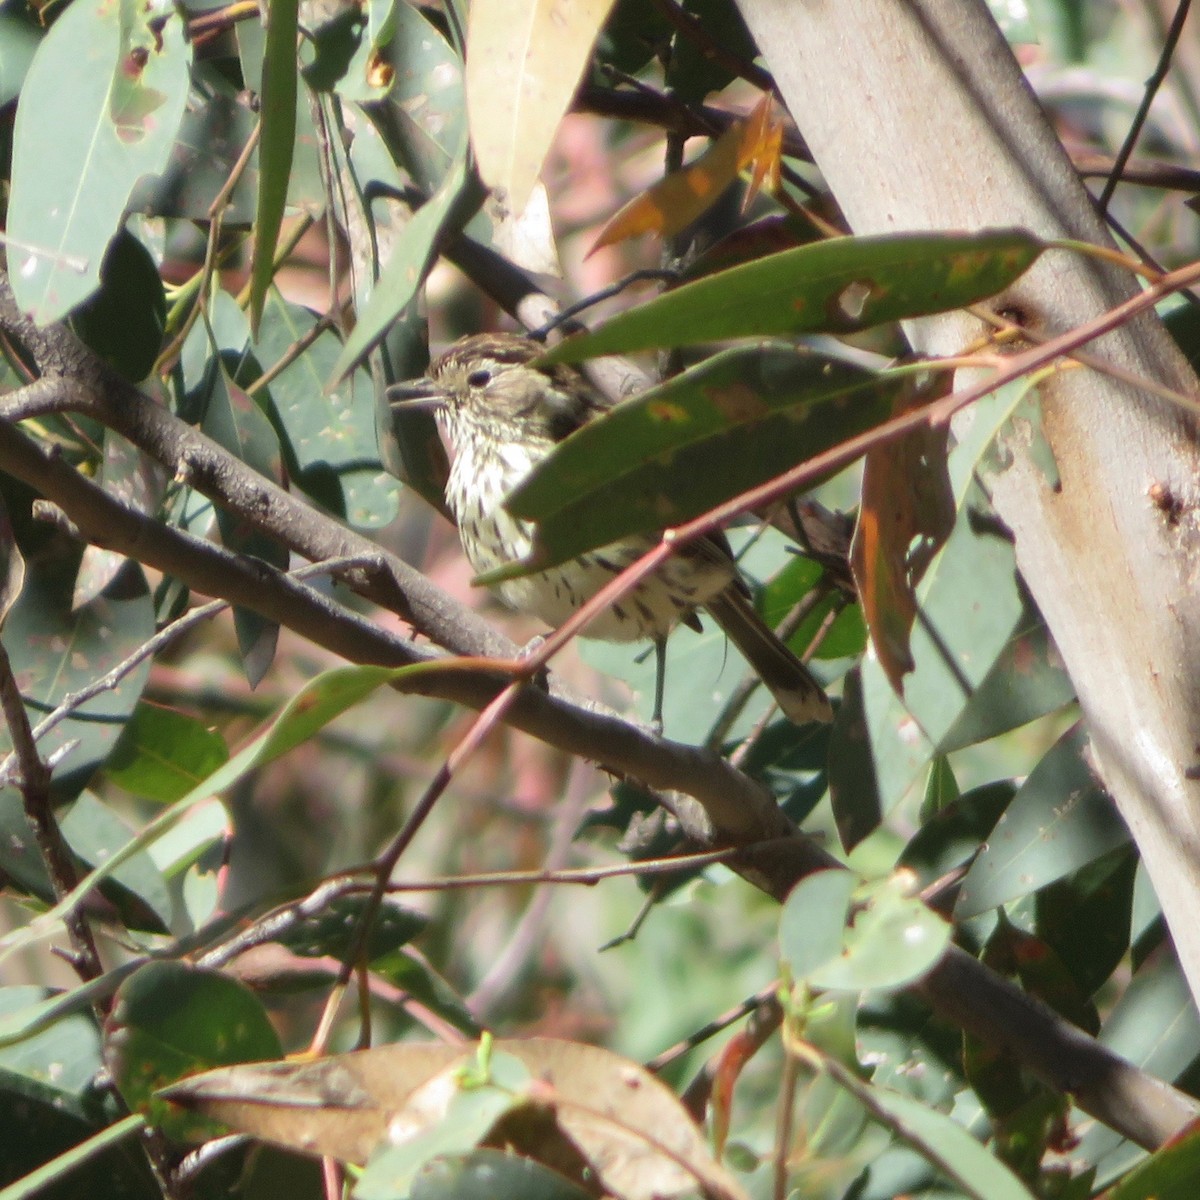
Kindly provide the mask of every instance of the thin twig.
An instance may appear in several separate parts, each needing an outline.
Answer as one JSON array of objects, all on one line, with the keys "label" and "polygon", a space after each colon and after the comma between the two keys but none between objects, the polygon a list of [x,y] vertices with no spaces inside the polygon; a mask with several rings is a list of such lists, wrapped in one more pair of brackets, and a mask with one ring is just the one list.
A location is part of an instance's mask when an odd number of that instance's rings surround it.
[{"label": "thin twig", "polygon": [[1153,101],[1165,79],[1191,5],[1191,0],[1180,0],[1164,40],[1163,47],[1154,71],[1148,80],[1140,103],[1109,175],[1097,201],[1098,207],[1102,214],[1107,211],[1108,205],[1145,124]]},{"label": "thin twig", "polygon": [[391,873],[430,815],[456,773],[504,718],[524,684],[524,679],[517,679],[504,688],[477,716],[465,735],[438,770],[401,829],[373,864],[375,879],[359,917],[354,943],[346,956],[310,1048],[314,1053],[324,1049],[325,1041],[332,1028],[333,1018],[353,972],[365,968],[365,953],[375,919],[382,905]]},{"label": "thin twig", "polygon": [[746,998],[733,1007],[705,1024],[686,1037],[644,1064],[646,1069],[654,1073],[661,1073],[679,1059],[738,1021],[765,1006],[770,1007],[773,1003],[778,1015],[773,1025],[777,1028],[782,1012],[777,1001],[778,981],[774,981],[766,987]]},{"label": "thin twig", "polygon": [[[199,606],[180,617],[147,640],[106,674],[64,697],[55,709],[45,716],[33,730],[34,741],[38,741],[95,696],[115,688],[143,662],[157,654],[195,627],[230,606],[228,601],[218,599]],[[289,573],[291,578],[306,579],[363,565],[365,559],[357,554],[304,566]],[[13,780],[13,771],[17,769],[15,753],[10,753],[0,764],[0,787]],[[45,502],[35,502],[35,515],[38,515],[37,504]]]},{"label": "thin twig", "polygon": [[[13,746],[13,756],[19,766],[21,778],[20,787],[26,817],[33,831],[56,901],[65,897],[77,883],[78,877],[71,854],[52,811],[50,791],[51,777],[49,768],[39,755],[27,712],[5,647],[0,642],[0,704]],[[80,978],[86,982],[101,976],[104,969],[86,917],[77,910],[69,915],[65,923],[73,951],[68,960]],[[102,1005],[96,1013],[103,1020],[104,1010]]]}]

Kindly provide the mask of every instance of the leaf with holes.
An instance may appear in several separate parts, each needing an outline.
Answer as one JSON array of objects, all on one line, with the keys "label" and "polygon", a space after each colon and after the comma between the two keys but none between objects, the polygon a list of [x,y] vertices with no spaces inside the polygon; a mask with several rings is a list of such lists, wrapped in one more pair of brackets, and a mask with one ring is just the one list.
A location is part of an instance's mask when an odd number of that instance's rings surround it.
[{"label": "leaf with holes", "polygon": [[545,362],[576,362],[595,356],[695,344],[720,339],[816,332],[849,333],[888,322],[956,309],[984,300],[1007,287],[1037,259],[1045,244],[1023,230],[1003,229],[970,234],[912,234],[835,238],[794,249],[704,277],[612,318],[596,331],[569,338],[546,354]]},{"label": "leaf with holes", "polygon": [[119,229],[134,188],[143,176],[159,174],[165,169],[183,113],[189,82],[190,53],[180,17],[171,15],[161,24],[133,0],[69,6],[39,45],[22,90],[14,128],[12,182],[7,231],[10,277],[19,304],[41,325],[64,316],[97,288],[106,247]]}]

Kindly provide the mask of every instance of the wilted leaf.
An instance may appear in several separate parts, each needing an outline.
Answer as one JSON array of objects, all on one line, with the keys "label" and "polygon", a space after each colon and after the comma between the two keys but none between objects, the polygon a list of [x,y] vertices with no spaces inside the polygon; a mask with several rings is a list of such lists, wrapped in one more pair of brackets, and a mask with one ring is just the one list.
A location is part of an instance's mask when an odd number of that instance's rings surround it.
[{"label": "wilted leaf", "polygon": [[510,211],[523,210],[559,124],[577,88],[593,44],[612,4],[610,0],[474,0],[468,13],[466,91],[471,138],[481,177]]},{"label": "wilted leaf", "polygon": [[0,496],[0,629],[4,625],[10,611],[20,595],[24,586],[26,570],[25,560],[17,544],[7,508]]},{"label": "wilted leaf", "polygon": [[[955,522],[955,507],[946,469],[947,427],[936,428],[922,427],[870,450],[865,459],[859,515],[851,550],[851,564],[863,612],[877,657],[895,692],[903,695],[903,676],[914,668],[909,641],[918,609],[916,586],[934,554],[945,542]],[[914,397],[903,396],[896,415],[914,408]],[[924,396],[916,404],[928,403],[930,397]]]},{"label": "wilted leaf", "polygon": [[767,92],[747,120],[746,127],[742,142],[739,167],[751,166],[752,170],[742,208],[745,213],[765,184],[771,191],[777,190],[780,184],[783,138],[783,122],[774,114],[771,95]]},{"label": "wilted leaf", "polygon": [[589,256],[601,248],[646,233],[655,233],[663,237],[670,237],[694,222],[716,202],[745,166],[755,164],[753,194],[766,176],[777,177],[782,127],[771,119],[771,97],[767,93],[746,120],[733,124],[695,161],[659,181],[624,205],[603,227],[588,252]]},{"label": "wilted leaf", "polygon": [[[477,1055],[469,1048],[441,1045],[401,1044],[332,1057],[315,1063],[264,1063],[213,1071],[168,1088],[165,1097],[255,1137],[306,1152],[361,1164],[401,1128],[411,1136],[436,1127],[479,1069]],[[703,1136],[672,1092],[642,1068],[608,1051],[555,1039],[497,1040],[492,1051],[499,1061],[509,1057],[522,1063],[530,1081],[522,1102],[552,1113],[559,1129],[587,1160],[607,1192],[640,1200],[702,1191],[721,1200],[737,1200],[744,1195],[738,1184],[711,1159]]]},{"label": "wilted leaf", "polygon": [[709,1107],[714,1151],[719,1159],[723,1156],[729,1132],[732,1112],[734,1087],[742,1071],[759,1047],[758,1041],[743,1031],[734,1035],[720,1051],[714,1073]]},{"label": "wilted leaf", "polygon": [[[912,630],[911,651],[916,669],[905,677],[903,698],[899,698],[873,655],[864,659],[861,667],[862,695],[880,810],[886,813],[923,775],[929,762],[990,674],[1025,618],[1025,601],[1017,581],[1012,543],[1002,528],[987,520],[988,504],[978,489],[964,500],[950,538],[928,569],[918,588],[920,615]],[[870,831],[858,828],[858,837]]]}]

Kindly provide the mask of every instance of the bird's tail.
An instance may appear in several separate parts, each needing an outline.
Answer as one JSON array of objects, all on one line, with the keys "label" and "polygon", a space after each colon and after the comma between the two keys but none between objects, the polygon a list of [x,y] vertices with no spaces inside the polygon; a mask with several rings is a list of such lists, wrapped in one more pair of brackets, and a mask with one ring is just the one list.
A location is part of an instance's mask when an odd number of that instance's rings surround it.
[{"label": "bird's tail", "polygon": [[829,698],[804,665],[769,628],[755,610],[749,598],[736,587],[729,587],[705,604],[714,619],[746,659],[775,699],[784,715],[796,725],[817,721],[828,722],[833,718]]}]

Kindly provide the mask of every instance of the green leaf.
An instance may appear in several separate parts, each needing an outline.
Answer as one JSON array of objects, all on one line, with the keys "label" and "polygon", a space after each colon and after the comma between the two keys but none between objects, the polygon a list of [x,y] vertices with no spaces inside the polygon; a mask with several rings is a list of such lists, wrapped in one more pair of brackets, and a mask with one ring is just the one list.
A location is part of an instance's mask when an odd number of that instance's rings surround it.
[{"label": "green leaf", "polygon": [[1040,614],[1030,608],[1022,616],[1007,643],[996,658],[992,667],[939,741],[938,750],[944,754],[983,742],[1064,707],[1075,698],[1075,690],[1051,636]]},{"label": "green leaf", "polygon": [[[385,1145],[370,1159],[354,1190],[355,1200],[386,1200],[409,1195],[418,1174],[430,1161],[442,1155],[459,1154],[474,1149],[506,1114],[525,1103],[525,1098],[509,1088],[487,1084],[469,1089],[461,1087],[451,1096],[442,1119],[398,1145]],[[518,1063],[526,1079],[529,1073]]]},{"label": "green leaf", "polygon": [[[843,900],[845,882],[828,879],[846,872],[820,871],[799,883],[788,898],[788,905],[794,905],[789,923],[791,954],[785,954],[792,971],[816,988],[841,991],[895,990],[927,974],[946,950],[950,940],[950,925],[909,891],[907,878],[898,875],[876,883],[861,884]],[[799,929],[805,919],[820,926],[820,933]],[[840,921],[841,928],[834,954],[827,953]],[[809,897],[804,885],[811,883],[818,894]]]},{"label": "green leaf", "polygon": [[251,328],[256,336],[267,292],[275,270],[275,253],[286,203],[296,141],[297,67],[296,46],[298,27],[299,0],[272,0],[266,11],[267,27],[261,86],[261,135],[258,149],[259,167],[259,185],[253,239],[249,302]]},{"label": "green leaf", "polygon": [[881,1088],[862,1087],[859,1097],[869,1096],[869,1109],[875,1118],[882,1121],[943,1174],[959,1186],[965,1195],[980,1200],[1033,1200],[1032,1195],[1011,1170],[989,1152],[964,1128],[953,1119],[900,1093]]},{"label": "green leaf", "polygon": [[162,345],[166,315],[166,302],[157,264],[145,246],[128,231],[121,229],[110,245],[103,261],[100,290],[72,315],[71,325],[75,333],[130,382],[138,383],[149,375]]},{"label": "green leaf", "polygon": [[[332,21],[320,31],[341,42],[340,54],[329,55],[335,62],[349,51],[340,72],[336,65],[325,73],[326,86],[334,87],[344,100],[362,103],[379,100],[388,95],[395,82],[395,74],[387,62],[388,49],[396,39],[398,22],[404,24],[404,14],[398,14],[399,9],[412,9],[396,0],[370,0],[360,9],[353,9],[354,20],[350,35],[332,29]],[[316,52],[321,53],[321,34],[314,39]],[[312,87],[317,87],[307,67],[304,74]]]},{"label": "green leaf", "polygon": [[[232,380],[221,364],[214,378],[202,427],[205,433],[260,474],[282,485],[285,479],[278,435],[257,402]],[[251,610],[238,607],[234,609],[235,629],[248,681],[254,688],[265,675],[273,658],[278,636],[278,625]],[[288,550],[282,543],[248,522],[220,508],[216,513],[222,541],[227,549],[262,560],[280,570],[286,570],[289,558]]]},{"label": "green leaf", "polygon": [[[257,154],[253,154],[231,192],[224,192],[236,164],[258,124],[258,117],[231,86],[216,61],[199,61],[192,66],[192,82],[196,93],[205,96],[205,102],[186,107],[170,157],[168,169],[158,178],[145,178],[135,187],[128,209],[154,216],[183,218],[206,224],[218,195],[225,194],[224,221],[225,227],[248,227],[253,223],[258,186]],[[213,137],[213,130],[221,130],[220,137]],[[239,30],[250,23],[239,22]]]},{"label": "green leaf", "polygon": [[117,0],[108,4],[72,4],[55,23],[38,47],[22,90],[14,132],[12,186],[7,227],[10,277],[19,305],[41,325],[62,317],[97,288],[106,248],[121,225],[133,188],[143,176],[160,174],[166,166],[188,93],[190,53],[180,16],[173,14],[151,28],[151,12],[131,0]]},{"label": "green leaf", "polygon": [[[49,1026],[17,1042],[0,1048],[0,1068],[7,1076],[7,1087],[12,1090],[14,1077],[26,1080],[37,1087],[54,1093],[61,1106],[75,1109],[82,1115],[83,1101],[101,1064],[99,1034],[94,1020],[82,1011],[61,1018]],[[19,1017],[22,1011],[49,998],[52,994],[46,989],[29,986],[0,987],[0,1018]],[[0,1178],[12,1178],[6,1174],[0,1174]]]},{"label": "green leaf", "polygon": [[244,463],[277,484],[283,485],[283,459],[280,453],[280,439],[256,401],[222,370],[215,379],[209,397],[209,405],[202,428],[209,437]]},{"label": "green leaf", "polygon": [[465,144],[459,149],[437,192],[417,210],[397,241],[365,308],[360,309],[357,325],[345,344],[332,372],[332,382],[336,382],[355,366],[388,331],[389,327],[415,297],[436,254],[440,237],[453,220],[468,190],[467,153]]},{"label": "green leaf", "polygon": [[372,972],[390,983],[465,1035],[469,1040],[477,1040],[484,1031],[461,994],[421,956],[409,954],[402,948],[371,961]]},{"label": "green leaf", "polygon": [[[466,116],[462,60],[445,39],[441,30],[416,6],[398,2],[393,11],[394,33],[382,49],[383,61],[392,70],[393,84],[383,101],[365,103],[365,110],[379,131],[395,164],[402,164],[421,188],[431,194],[445,176],[457,149],[464,141]],[[343,98],[355,98],[353,81],[348,77],[338,89]],[[357,141],[350,154],[358,162]]]},{"label": "green leaf", "polygon": [[781,955],[794,979],[804,979],[841,953],[853,895],[862,881],[849,870],[831,869],[812,873],[795,886],[789,894],[781,912],[779,934]]},{"label": "green leaf", "polygon": [[1005,779],[976,788],[951,801],[924,822],[905,848],[899,860],[899,865],[917,872],[921,887],[928,886],[971,860],[994,827],[1015,793],[1015,785]]},{"label": "green leaf", "polygon": [[[96,480],[106,493],[142,514],[158,514],[170,476],[166,468],[111,429],[104,429],[103,454]],[[128,566],[130,560],[125,555],[90,544],[84,548],[76,578],[72,598],[72,610],[82,608],[102,594]],[[157,386],[154,381],[148,381],[151,391]]]},{"label": "green leaf", "polygon": [[726,351],[622,404],[567,439],[514,490],[506,505],[516,517],[539,521],[531,564],[543,568],[628,535],[653,531],[682,522],[883,420],[905,379],[903,375],[875,374],[849,362],[780,343],[767,342]]},{"label": "green leaf", "polygon": [[901,875],[872,886],[867,892],[865,905],[855,914],[846,936],[843,954],[809,974],[812,984],[821,988],[843,990],[895,989],[909,985],[927,974],[941,958],[950,942],[952,931],[950,924],[926,906],[919,897],[908,893],[904,879]]},{"label": "green leaf", "polygon": [[18,13],[0,13],[0,105],[7,105],[19,95],[30,64],[44,34],[34,19],[31,10],[26,9]]},{"label": "green leaf", "polygon": [[729,338],[814,332],[849,333],[887,322],[956,309],[988,298],[1011,284],[1037,259],[1044,243],[1020,229],[1000,229],[971,234],[904,234],[830,239],[759,259],[684,285],[609,320],[598,330],[569,338],[546,354],[545,362],[578,362],[588,357],[686,345]]},{"label": "green leaf", "polygon": [[[375,399],[373,383],[366,371],[354,371],[328,391],[325,386],[342,347],[335,333],[328,329],[270,381],[270,400],[280,433],[285,440],[292,483],[358,528],[377,528],[389,524],[398,512],[400,487],[380,464],[375,427]],[[295,343],[311,334],[317,320],[308,310],[287,302],[273,288],[268,296],[255,353],[266,370],[289,353]]]},{"label": "green leaf", "polygon": [[136,709],[106,765],[106,774],[110,781],[134,795],[163,804],[173,803],[184,795],[229,759],[228,750],[221,734],[201,721],[177,710],[143,702]]},{"label": "green leaf", "polygon": [[[180,357],[183,387],[187,399],[180,414],[184,419],[198,421],[204,418],[210,403],[210,394],[220,379],[220,368],[224,366],[226,374],[238,379],[249,359],[250,331],[246,316],[234,297],[222,288],[212,293],[203,320],[195,322],[185,341]],[[255,377],[262,373],[256,370]]]},{"label": "green leaf", "polygon": [[807,650],[815,638],[821,636],[813,657],[822,660],[858,657],[866,647],[866,629],[861,609],[857,604],[851,603],[835,588],[830,588],[823,597],[810,596],[811,592],[821,581],[825,573],[820,564],[795,553],[792,546],[787,564],[762,587],[758,606],[767,624],[775,628],[790,614],[798,603],[807,599],[811,605],[806,616],[788,640],[789,646],[799,654]]},{"label": "green leaf", "polygon": [[1036,897],[1036,931],[1055,950],[1086,996],[1094,995],[1112,975],[1129,949],[1131,938],[1131,914],[1138,857],[1131,843],[1080,870],[1039,890]]},{"label": "green leaf", "polygon": [[[736,5],[716,0],[687,0],[686,14],[699,21],[706,37],[725,51],[723,56],[713,55],[704,41],[677,33],[672,42],[670,55],[667,61],[667,83],[672,92],[686,103],[699,102],[712,92],[720,91],[737,77],[731,65],[740,62],[753,62],[758,52]],[[642,11],[642,29],[646,23],[646,13]]]},{"label": "green leaf", "polygon": [[908,985],[928,972],[942,956],[951,938],[951,926],[908,891],[903,875],[862,886],[849,871],[828,870],[809,875],[790,893],[781,918],[780,937],[783,955],[793,976],[816,988],[841,991],[890,990]]},{"label": "green leaf", "polygon": [[496,1149],[479,1149],[470,1154],[442,1156],[429,1162],[413,1176],[408,1194],[412,1200],[496,1200],[519,1197],[523,1200],[587,1200],[591,1194],[541,1163]]},{"label": "green leaf", "polygon": [[[0,1118],[7,1128],[21,1128],[23,1137],[7,1139],[6,1152],[0,1152],[0,1178],[15,1180],[0,1192],[4,1200],[46,1200],[71,1200],[95,1196],[95,1179],[103,1179],[105,1200],[157,1200],[163,1194],[133,1136],[142,1132],[145,1124],[140,1116],[128,1116],[100,1129],[53,1105],[31,1097],[12,1098],[0,1089]],[[88,1172],[81,1177],[77,1171],[86,1164]]]},{"label": "green leaf", "polygon": [[[59,919],[81,901],[88,892],[133,855],[176,827],[195,806],[232,787],[252,770],[273,761],[305,741],[346,710],[389,682],[408,676],[439,670],[437,663],[400,668],[350,667],[331,670],[308,683],[242,750],[179,801],[145,826],[140,834],[79,883],[41,919],[46,922]],[[20,928],[0,939],[0,958],[26,944],[35,934]]]},{"label": "green leaf", "polygon": [[1174,956],[1166,953],[1156,957],[1139,970],[1104,1022],[1099,1039],[1105,1046],[1151,1074],[1167,1080],[1177,1080],[1200,1056],[1200,1021],[1188,985]]},{"label": "green leaf", "polygon": [[[1158,953],[1140,967],[1104,1022],[1098,1040],[1105,1046],[1150,1074],[1169,1081],[1179,1081],[1191,1071],[1200,1057],[1200,1024],[1194,1000],[1174,954]],[[1101,1180],[1111,1180],[1143,1156],[1143,1152],[1109,1128],[1097,1124],[1086,1130],[1075,1153],[1081,1161],[1098,1164]]]},{"label": "green leaf", "polygon": [[[361,919],[369,904],[369,897],[352,895],[336,898],[285,931],[278,939],[300,957],[317,957],[332,956],[345,963],[358,940]],[[366,962],[371,963],[407,944],[427,927],[429,920],[424,915],[387,902],[376,911],[364,949]]]},{"label": "green leaf", "polygon": [[154,962],[142,967],[119,987],[107,1025],[105,1059],[117,1085],[130,1108],[144,1113],[158,1129],[181,1140],[213,1134],[213,1126],[153,1096],[157,1090],[192,1074],[215,1067],[281,1057],[283,1047],[261,1003],[248,988],[224,974],[174,962]]},{"label": "green leaf", "polygon": [[1096,781],[1084,758],[1087,736],[1081,724],[1069,730],[1041,760],[996,825],[962,883],[955,913],[963,920],[1033,892],[1125,844],[1130,838],[1110,799]]},{"label": "green leaf", "polygon": [[[70,694],[85,687],[117,666],[155,632],[152,601],[139,570],[127,570],[114,586],[79,610],[72,610],[73,583],[79,559],[75,548],[61,547],[65,552],[44,552],[29,562],[24,589],[10,612],[1,636],[19,682],[31,722],[35,725]],[[134,668],[111,690],[102,691],[78,707],[39,741],[41,754],[50,755],[70,742],[75,744],[55,770],[52,788],[56,800],[63,801],[77,796],[115,744],[144,687],[150,669],[148,660]],[[11,742],[6,728],[0,732],[0,751],[6,752]]]},{"label": "green leaf", "polygon": [[[887,765],[877,763],[864,705],[862,665],[855,665],[844,677],[841,701],[835,713],[830,736],[829,767],[829,786],[832,811],[838,834],[843,846],[854,847],[880,825],[883,815],[884,799],[880,789],[880,779]],[[926,743],[919,741],[915,753],[933,753]]]},{"label": "green leaf", "polygon": [[[988,517],[991,508],[978,490],[968,493],[950,537],[918,586],[919,616],[912,633],[910,648],[916,669],[905,677],[903,699],[897,696],[877,661],[869,657],[862,663],[862,693],[881,811],[887,813],[922,776],[929,762],[966,711],[1025,619],[1025,602],[1018,584],[1012,544]],[[858,828],[856,838],[870,830]]]},{"label": "green leaf", "polygon": [[1106,1194],[1106,1200],[1192,1200],[1196,1193],[1197,1182],[1200,1178],[1200,1130],[1193,1129],[1160,1150],[1131,1171],[1125,1178]]},{"label": "green leaf", "polygon": [[[151,857],[143,852],[131,856],[114,869],[105,886],[105,895],[117,906],[126,927],[164,933],[172,926],[173,904],[166,883]],[[116,814],[96,797],[85,792],[74,803],[60,821],[63,838],[87,869],[101,865],[131,840],[133,832]]]},{"label": "green leaf", "polygon": [[390,9],[391,1],[372,0],[361,8],[357,5],[324,11],[317,9],[303,22],[304,38],[301,49],[302,61],[301,73],[307,86],[315,92],[331,91],[351,68],[352,61],[357,59],[355,75],[369,97],[376,98],[379,89],[370,89],[365,78],[366,58],[376,52],[374,37],[367,36],[366,19],[373,12],[377,19],[385,7]]}]

